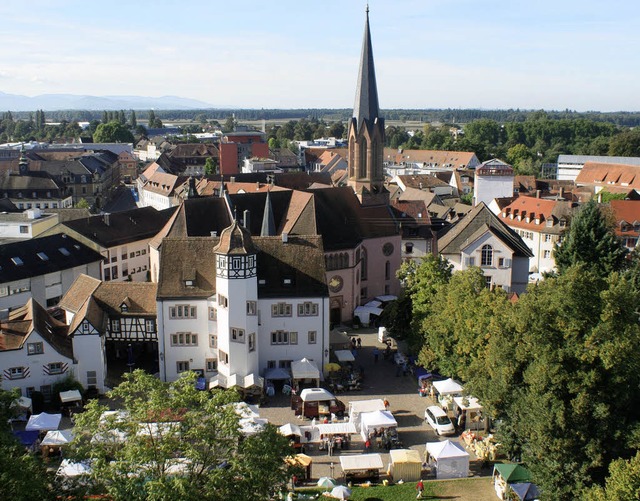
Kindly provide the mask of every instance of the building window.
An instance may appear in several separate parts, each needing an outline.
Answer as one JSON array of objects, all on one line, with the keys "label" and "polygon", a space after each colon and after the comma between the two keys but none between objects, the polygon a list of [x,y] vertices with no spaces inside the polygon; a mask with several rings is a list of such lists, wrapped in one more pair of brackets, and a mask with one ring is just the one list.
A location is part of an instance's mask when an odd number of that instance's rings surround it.
[{"label": "building window", "polygon": [[151,319],[147,319],[145,322],[146,332],[151,333],[155,332],[156,330],[156,324],[155,320]]},{"label": "building window", "polygon": [[198,335],[195,333],[183,332],[179,332],[171,335],[171,346],[197,346],[198,343],[197,340]]},{"label": "building window", "polygon": [[205,362],[205,368],[206,372],[216,372],[217,370],[217,359],[206,359]]},{"label": "building window", "polygon": [[272,317],[288,317],[292,316],[292,305],[287,303],[277,303],[272,305]]},{"label": "building window", "polygon": [[318,316],[318,304],[311,302],[305,302],[298,305],[298,316]]},{"label": "building window", "polygon": [[28,343],[27,346],[27,354],[30,355],[42,354],[44,352],[43,347],[43,343],[41,342],[38,342],[34,343]]},{"label": "building window", "polygon": [[208,310],[208,317],[210,321],[216,321],[217,319],[217,311],[215,307],[209,307]]},{"label": "building window", "polygon": [[86,375],[86,379],[87,385],[90,388],[95,388],[97,385],[97,372],[95,371],[87,371]]},{"label": "building window", "polygon": [[129,253],[129,258],[134,258],[135,254],[136,253],[133,252]]},{"label": "building window", "polygon": [[245,333],[244,329],[236,328],[231,328],[231,341],[240,343],[244,343],[245,341]]},{"label": "building window", "polygon": [[291,367],[292,360],[280,360],[279,363],[279,367],[285,369],[290,369]]},{"label": "building window", "polygon": [[217,335],[213,334],[210,334],[209,341],[210,339],[210,348],[215,349],[217,349]]},{"label": "building window", "polygon": [[63,373],[63,365],[60,361],[55,363],[49,363],[48,366],[48,371],[50,375],[59,374]]},{"label": "building window", "polygon": [[316,344],[317,342],[317,331],[308,331],[308,344]]},{"label": "building window", "polygon": [[104,271],[104,277],[105,281],[110,281],[111,279],[110,269],[109,268],[105,268]]},{"label": "building window", "polygon": [[121,328],[120,319],[112,319],[111,322],[111,331],[115,333],[119,333],[121,330]]},{"label": "building window", "polygon": [[257,313],[257,302],[255,301],[247,301],[246,306],[246,314],[250,316],[255,316]]},{"label": "building window", "polygon": [[250,333],[248,337],[248,348],[250,352],[255,351],[255,338],[256,334],[254,333]]},{"label": "building window", "polygon": [[24,225],[20,225],[19,230],[21,234],[27,234],[28,232],[28,226]]},{"label": "building window", "polygon": [[46,403],[51,401],[52,393],[52,386],[50,385],[43,385],[41,386],[40,387],[40,391],[42,394]]},{"label": "building window", "polygon": [[225,296],[221,294],[218,294],[217,297],[217,301],[219,306],[226,308],[228,308],[228,298]]},{"label": "building window", "polygon": [[386,261],[385,264],[385,280],[389,280],[391,275],[391,268],[390,261]]},{"label": "building window", "polygon": [[365,299],[367,296],[368,290],[367,292],[367,287],[362,287],[361,290],[360,295],[362,299]]},{"label": "building window", "polygon": [[267,368],[270,369],[276,368],[276,361],[274,360],[270,360],[268,361],[267,362]]},{"label": "building window", "polygon": [[361,271],[360,276],[361,280],[367,280],[368,274],[368,259],[367,252],[366,248],[362,247],[361,260]]},{"label": "building window", "polygon": [[176,364],[176,372],[179,373],[185,372],[189,371],[189,361],[177,361]]},{"label": "building window", "polygon": [[127,251],[127,247],[126,246],[121,249],[121,260],[126,260],[128,255]]},{"label": "building window", "polygon": [[118,270],[117,266],[113,266],[111,269],[111,271],[112,279],[115,280],[118,278]]},{"label": "building window", "polygon": [[552,240],[552,235],[550,234],[544,234],[544,242],[551,242]]},{"label": "building window", "polygon": [[177,305],[169,308],[169,314],[171,319],[185,319],[189,318],[193,319],[197,318],[197,313],[196,306],[186,304],[184,305]]},{"label": "building window", "polygon": [[[25,378],[27,374],[26,369],[25,367],[13,367],[8,369],[8,378],[11,379],[20,379]],[[6,370],[5,373],[6,375]]]},{"label": "building window", "polygon": [[481,266],[492,266],[493,260],[493,251],[492,246],[488,245],[484,245],[481,250]]},{"label": "building window", "polygon": [[551,257],[551,251],[549,250],[544,250],[543,254],[543,258],[548,259]]},{"label": "building window", "polygon": [[288,333],[287,331],[275,331],[271,333],[271,344],[274,345],[278,345],[289,344],[289,340]]},{"label": "building window", "polygon": [[219,350],[218,355],[218,360],[222,363],[226,365],[230,364],[229,363],[229,355],[225,352],[221,350]]},{"label": "building window", "polygon": [[487,288],[491,289],[492,281],[492,277],[490,276],[485,276],[485,283]]},{"label": "building window", "polygon": [[296,332],[289,332],[289,343],[292,345],[297,345],[298,343],[298,333]]}]

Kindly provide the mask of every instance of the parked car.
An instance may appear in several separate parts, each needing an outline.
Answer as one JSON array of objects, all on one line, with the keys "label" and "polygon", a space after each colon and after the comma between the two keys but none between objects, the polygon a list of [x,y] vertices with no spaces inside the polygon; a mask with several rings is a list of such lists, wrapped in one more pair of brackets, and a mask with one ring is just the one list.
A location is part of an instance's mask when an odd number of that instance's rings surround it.
[{"label": "parked car", "polygon": [[451,435],[455,434],[455,427],[443,409],[437,406],[429,406],[425,411],[425,421],[433,428],[437,435]]}]

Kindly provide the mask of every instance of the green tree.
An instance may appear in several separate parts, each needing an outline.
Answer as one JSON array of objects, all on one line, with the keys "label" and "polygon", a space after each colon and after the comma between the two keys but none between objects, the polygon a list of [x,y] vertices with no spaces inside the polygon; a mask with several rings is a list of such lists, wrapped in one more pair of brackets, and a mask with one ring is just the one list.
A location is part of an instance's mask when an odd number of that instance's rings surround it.
[{"label": "green tree", "polygon": [[[203,392],[195,388],[195,373],[188,373],[173,383],[166,383],[140,370],[125,375],[125,380],[107,395],[121,404],[122,415],[104,419],[103,414],[108,408],[97,401],[89,402],[86,411],[76,417],[75,436],[70,453],[76,460],[92,460],[91,479],[96,493],[106,494],[116,500],[158,500],[179,499],[188,500],[269,499],[286,484],[290,474],[284,458],[292,452],[287,439],[270,426],[263,432],[243,439],[239,430],[239,418],[230,404],[239,398],[234,391]],[[181,474],[171,473],[178,468]],[[122,440],[113,437],[127,437]]]},{"label": "green tree", "polygon": [[237,125],[237,121],[234,115],[229,115],[231,116],[228,116],[223,126],[223,131],[226,132],[231,132],[235,131]]},{"label": "green tree", "polygon": [[636,157],[640,156],[640,130],[636,128],[625,131],[613,137],[610,142],[609,151],[609,155],[616,156],[623,156]]},{"label": "green tree", "polygon": [[129,123],[130,129],[135,130],[138,124],[137,123],[137,119],[136,115],[135,110],[131,110],[130,115]]},{"label": "green tree", "polygon": [[580,498],[584,501],[636,500],[640,499],[640,451],[636,455],[629,460],[619,459],[612,462],[609,467],[609,476],[607,477],[605,486],[594,486],[585,492]]},{"label": "green tree", "polygon": [[87,209],[91,208],[90,207],[90,205],[88,202],[85,198],[81,198],[76,204],[76,208]]},{"label": "green tree", "polygon": [[108,143],[112,142],[129,143],[134,141],[133,135],[125,125],[123,125],[117,121],[111,121],[107,123],[98,125],[97,129],[93,136],[94,142],[99,143]]},{"label": "green tree", "polygon": [[596,202],[592,199],[581,207],[571,222],[570,230],[560,246],[556,248],[554,255],[558,271],[562,273],[572,266],[581,263],[597,272],[601,277],[613,271],[620,270],[624,265],[627,251],[615,234],[611,224],[601,210]]},{"label": "green tree", "polygon": [[218,168],[215,161],[211,157],[207,157],[205,161],[204,170],[204,171],[205,176],[212,176],[218,173]]}]

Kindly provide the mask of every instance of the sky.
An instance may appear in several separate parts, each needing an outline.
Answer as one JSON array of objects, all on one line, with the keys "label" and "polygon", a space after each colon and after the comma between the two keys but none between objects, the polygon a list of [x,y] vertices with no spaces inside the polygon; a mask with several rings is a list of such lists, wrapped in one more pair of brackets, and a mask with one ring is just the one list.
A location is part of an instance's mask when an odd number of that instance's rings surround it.
[{"label": "sky", "polygon": [[[0,5],[0,92],[30,96],[45,94],[176,96],[201,100],[216,107],[265,108],[352,108],[365,20],[365,0],[225,0],[90,0],[1,0]],[[636,0],[369,0],[370,24],[381,108],[453,108],[640,111],[640,29],[640,8]]]}]

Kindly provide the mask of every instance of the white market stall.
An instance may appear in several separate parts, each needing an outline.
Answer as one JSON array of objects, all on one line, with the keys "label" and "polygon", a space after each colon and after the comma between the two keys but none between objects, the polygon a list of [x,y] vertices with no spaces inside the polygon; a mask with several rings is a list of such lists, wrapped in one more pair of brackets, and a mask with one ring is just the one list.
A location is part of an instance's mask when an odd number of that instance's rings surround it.
[{"label": "white market stall", "polygon": [[481,426],[482,414],[482,406],[475,397],[453,397],[454,404],[465,414],[465,429],[479,430]]},{"label": "white market stall", "polygon": [[26,425],[25,430],[30,431],[34,430],[41,431],[58,430],[62,416],[61,414],[56,414],[40,413],[42,414],[31,415]]},{"label": "white market stall", "polygon": [[63,404],[67,404],[75,402],[82,402],[82,397],[79,390],[70,390],[59,393],[60,399]]},{"label": "white market stall", "polygon": [[371,399],[369,400],[353,401],[349,402],[349,421],[354,424],[357,430],[360,431],[360,418],[362,413],[387,410],[382,399]]},{"label": "white market stall", "polygon": [[368,327],[373,320],[378,318],[382,314],[383,310],[381,308],[370,306],[359,306],[354,309],[353,317],[359,319],[361,324],[365,327]]},{"label": "white market stall", "polygon": [[441,405],[446,406],[450,409],[451,407],[453,396],[461,396],[464,390],[461,384],[450,378],[442,381],[433,381],[433,386],[438,393],[438,401]]},{"label": "white market stall", "polygon": [[436,479],[466,478],[469,473],[469,454],[458,444],[449,440],[439,442],[430,442],[426,443],[427,462],[436,468]]},{"label": "white market stall", "polygon": [[346,455],[340,456],[340,464],[346,480],[349,480],[357,478],[378,478],[383,465],[381,454],[360,454],[358,455]]},{"label": "white market stall", "polygon": [[295,424],[287,423],[287,424],[280,426],[278,430],[280,434],[286,437],[293,436],[302,437],[303,435],[302,431],[299,426]]},{"label": "white market stall", "polygon": [[345,332],[337,329],[333,329],[330,333],[329,338],[330,347],[335,350],[344,349],[349,349],[351,345],[351,339],[349,335]]},{"label": "white market stall", "polygon": [[304,382],[306,380],[312,380],[315,387],[320,385],[320,371],[315,364],[306,358],[304,358],[299,361],[295,361],[291,363],[291,368],[292,378],[294,382],[294,385]]},{"label": "white market stall", "polygon": [[334,353],[339,363],[343,363],[356,361],[355,360],[355,358],[351,352],[352,351],[346,350],[336,350]]},{"label": "white market stall", "polygon": [[397,422],[390,411],[380,411],[367,412],[360,414],[361,432],[362,440],[367,440],[369,433],[378,428],[397,428]]},{"label": "white market stall", "polygon": [[422,470],[422,461],[419,452],[411,449],[393,449],[389,451],[390,461],[388,472],[392,477],[395,482],[402,480],[405,482],[412,481],[416,481],[421,478]]},{"label": "white market stall", "polygon": [[316,424],[315,427],[318,431],[320,435],[348,435],[356,433],[356,429],[353,423],[347,422],[336,422],[338,423]]},{"label": "white market stall", "polygon": [[60,450],[61,447],[70,443],[73,439],[73,434],[71,430],[50,430],[45,436],[40,445],[43,457],[47,457]]},{"label": "white market stall", "polygon": [[240,432],[245,436],[249,436],[254,435],[263,431],[268,423],[268,420],[264,418],[257,418],[243,418],[239,420]]},{"label": "white market stall", "polygon": [[56,475],[67,478],[71,478],[80,476],[84,475],[88,475],[92,472],[89,464],[85,462],[73,462],[67,459],[63,459],[57,471]]}]

